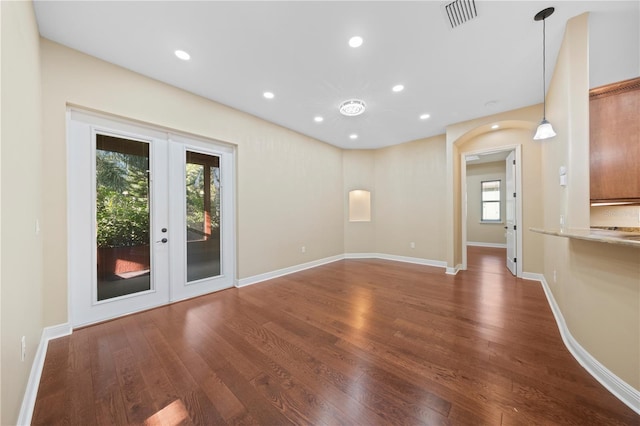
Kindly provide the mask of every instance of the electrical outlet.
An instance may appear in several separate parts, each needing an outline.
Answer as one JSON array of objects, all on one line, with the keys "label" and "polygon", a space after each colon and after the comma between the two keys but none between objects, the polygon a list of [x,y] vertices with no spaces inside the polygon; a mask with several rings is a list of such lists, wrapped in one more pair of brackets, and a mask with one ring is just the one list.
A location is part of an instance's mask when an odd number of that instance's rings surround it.
[{"label": "electrical outlet", "polygon": [[307,247],[303,246],[301,248],[301,253],[306,253],[306,248]]},{"label": "electrical outlet", "polygon": [[21,341],[21,361],[25,361],[26,355],[26,336],[22,336]]},{"label": "electrical outlet", "polygon": [[554,268],[553,275],[553,282],[556,283],[557,281],[557,272]]},{"label": "electrical outlet", "polygon": [[410,247],[411,249],[415,249],[415,242],[410,242]]}]

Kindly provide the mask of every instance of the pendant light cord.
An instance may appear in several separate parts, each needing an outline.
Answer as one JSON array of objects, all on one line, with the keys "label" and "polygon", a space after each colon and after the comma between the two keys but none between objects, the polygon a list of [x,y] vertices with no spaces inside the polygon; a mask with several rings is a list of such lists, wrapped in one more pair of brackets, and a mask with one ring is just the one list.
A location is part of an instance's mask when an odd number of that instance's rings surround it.
[{"label": "pendant light cord", "polygon": [[546,17],[543,21],[543,120],[546,120],[546,63]]}]

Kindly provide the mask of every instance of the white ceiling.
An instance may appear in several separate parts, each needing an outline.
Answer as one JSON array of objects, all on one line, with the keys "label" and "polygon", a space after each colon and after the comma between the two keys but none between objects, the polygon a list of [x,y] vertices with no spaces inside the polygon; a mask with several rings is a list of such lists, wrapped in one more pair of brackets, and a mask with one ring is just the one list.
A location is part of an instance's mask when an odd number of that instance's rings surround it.
[{"label": "white ceiling", "polygon": [[504,162],[511,151],[505,151],[493,152],[475,155],[466,155],[466,165],[474,165],[488,163],[497,162],[499,161]]},{"label": "white ceiling", "polygon": [[[35,7],[40,33],[44,37],[129,69],[343,148],[377,148],[444,133],[446,125],[542,102],[542,23],[533,21],[533,16],[542,9],[553,5],[557,10],[547,21],[547,84],[550,79],[567,19],[587,11],[625,10],[638,14],[638,1],[557,1],[553,2],[529,1],[476,1],[477,17],[453,30],[444,11],[445,2],[435,1],[300,1],[296,2],[272,1],[249,2],[243,1],[142,1],[88,2],[36,1]],[[339,115],[338,104],[353,97],[366,101],[367,109],[363,115],[349,118]],[[347,45],[352,35],[363,36],[364,44],[355,50]],[[191,53],[191,61],[183,62],[172,54],[177,48]],[[406,90],[395,94],[390,88],[402,83]],[[267,101],[261,94],[266,91],[274,92],[275,98]],[[428,112],[432,117],[423,121],[417,117]],[[312,119],[317,115],[325,117],[321,124]],[[355,141],[348,137],[353,132],[359,136]]]}]

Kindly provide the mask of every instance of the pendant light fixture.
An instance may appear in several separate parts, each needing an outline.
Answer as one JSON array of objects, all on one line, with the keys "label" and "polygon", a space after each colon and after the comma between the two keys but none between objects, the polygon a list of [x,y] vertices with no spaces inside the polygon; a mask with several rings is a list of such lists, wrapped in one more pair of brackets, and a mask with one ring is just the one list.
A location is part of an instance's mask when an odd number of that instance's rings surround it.
[{"label": "pendant light fixture", "polygon": [[538,12],[534,17],[535,21],[543,20],[543,77],[543,118],[538,127],[533,140],[542,140],[557,136],[550,122],[546,120],[546,35],[545,20],[554,13],[554,7],[549,7]]}]

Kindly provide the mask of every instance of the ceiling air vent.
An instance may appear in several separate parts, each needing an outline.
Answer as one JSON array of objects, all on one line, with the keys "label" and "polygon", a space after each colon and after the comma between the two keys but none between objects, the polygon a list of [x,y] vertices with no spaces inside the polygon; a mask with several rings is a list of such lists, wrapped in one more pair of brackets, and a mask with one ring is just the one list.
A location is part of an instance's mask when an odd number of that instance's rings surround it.
[{"label": "ceiling air vent", "polygon": [[477,12],[475,4],[475,0],[456,0],[445,5],[445,9],[452,29],[455,28],[476,17],[477,16]]}]

